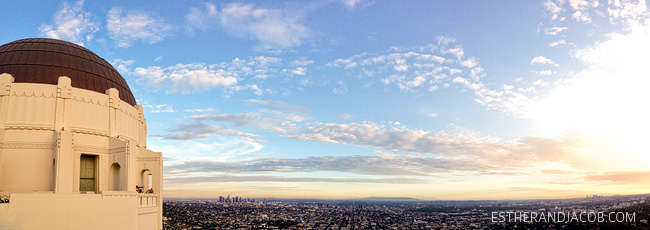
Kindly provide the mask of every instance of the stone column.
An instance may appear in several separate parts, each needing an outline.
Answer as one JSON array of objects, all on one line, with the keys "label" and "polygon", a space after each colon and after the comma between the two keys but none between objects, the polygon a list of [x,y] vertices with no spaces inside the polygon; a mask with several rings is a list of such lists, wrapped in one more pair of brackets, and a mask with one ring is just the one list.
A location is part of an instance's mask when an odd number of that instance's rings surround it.
[{"label": "stone column", "polygon": [[106,93],[109,97],[109,135],[112,137],[116,137],[119,135],[117,126],[119,123],[117,115],[117,113],[120,109],[120,103],[119,92],[116,88],[111,88],[107,90],[106,89]]},{"label": "stone column", "polygon": [[60,194],[69,194],[74,192],[74,162],[72,136],[71,130],[69,126],[71,114],[70,101],[72,92],[71,79],[67,77],[63,76],[58,79],[56,104],[55,127],[56,138],[55,159],[56,166],[55,187],[55,193]]},{"label": "stone column", "polygon": [[12,75],[5,73],[0,74],[0,190],[3,190],[1,180],[2,182],[2,175],[3,153],[3,148],[5,133],[6,119],[7,119],[9,103],[12,83],[16,80]]}]

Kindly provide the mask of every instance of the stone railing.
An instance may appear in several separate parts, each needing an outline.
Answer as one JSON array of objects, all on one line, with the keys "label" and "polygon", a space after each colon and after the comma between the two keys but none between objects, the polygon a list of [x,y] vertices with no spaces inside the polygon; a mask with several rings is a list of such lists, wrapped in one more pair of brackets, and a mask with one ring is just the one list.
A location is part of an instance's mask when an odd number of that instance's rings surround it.
[{"label": "stone railing", "polygon": [[148,207],[156,207],[157,205],[157,203],[158,195],[154,193],[146,194],[148,193],[141,193],[143,194],[138,194],[139,200],[139,206],[137,206],[141,208]]}]

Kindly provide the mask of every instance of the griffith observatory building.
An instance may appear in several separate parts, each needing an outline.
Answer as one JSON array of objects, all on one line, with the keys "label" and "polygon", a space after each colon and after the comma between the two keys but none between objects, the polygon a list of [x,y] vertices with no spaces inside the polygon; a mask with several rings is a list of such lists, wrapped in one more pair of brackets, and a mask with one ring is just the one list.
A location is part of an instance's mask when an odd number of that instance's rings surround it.
[{"label": "griffith observatory building", "polygon": [[106,61],[87,49],[76,44],[54,39],[23,39],[0,46],[0,229],[162,229],[162,154],[147,149],[147,127],[142,105],[138,105],[124,78]]}]

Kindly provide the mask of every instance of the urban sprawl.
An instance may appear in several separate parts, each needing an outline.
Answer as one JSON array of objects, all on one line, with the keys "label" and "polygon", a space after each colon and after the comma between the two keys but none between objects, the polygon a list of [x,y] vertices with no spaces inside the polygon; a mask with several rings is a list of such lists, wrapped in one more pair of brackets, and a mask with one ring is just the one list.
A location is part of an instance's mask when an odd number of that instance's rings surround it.
[{"label": "urban sprawl", "polygon": [[648,222],[650,218],[650,195],[614,196],[600,196],[594,195],[583,198],[544,200],[529,200],[441,201],[427,201],[411,199],[397,199],[379,198],[356,200],[302,200],[252,199],[237,197],[221,197],[217,199],[168,199],[164,201],[164,210],[163,225],[165,229],[344,229],[348,230],[353,229],[650,229]]}]

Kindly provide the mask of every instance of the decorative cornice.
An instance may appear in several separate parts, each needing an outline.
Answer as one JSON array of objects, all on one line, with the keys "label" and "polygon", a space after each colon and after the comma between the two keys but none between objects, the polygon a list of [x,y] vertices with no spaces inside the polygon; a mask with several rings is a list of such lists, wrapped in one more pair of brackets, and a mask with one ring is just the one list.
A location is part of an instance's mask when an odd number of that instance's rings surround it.
[{"label": "decorative cornice", "polygon": [[20,93],[18,92],[14,92],[10,95],[16,97],[33,97],[52,98],[56,98],[56,95],[55,97],[54,93],[50,93],[40,92],[40,94],[37,94],[37,92],[24,92]]},{"label": "decorative cornice", "polygon": [[77,145],[76,144],[73,148],[74,151],[85,152],[97,153],[104,154],[109,154],[109,150],[110,149],[101,147],[95,146]]},{"label": "decorative cornice", "polygon": [[47,126],[29,125],[7,125],[6,127],[5,125],[5,130],[37,130],[54,131],[54,126]]},{"label": "decorative cornice", "polygon": [[76,133],[86,134],[98,136],[107,137],[109,136],[109,134],[108,132],[100,131],[86,130],[77,128],[73,128],[72,127],[71,132]]},{"label": "decorative cornice", "polygon": [[91,104],[105,107],[109,107],[109,105],[108,101],[101,102],[104,100],[102,100],[94,99],[81,96],[76,96],[76,95],[71,98],[75,101],[78,102],[79,102]]},{"label": "decorative cornice", "polygon": [[21,142],[15,143],[17,142],[11,143],[12,142],[8,143],[0,143],[2,149],[54,149],[55,144],[51,143],[19,143]]},{"label": "decorative cornice", "polygon": [[111,154],[118,153],[126,152],[126,147],[117,147],[119,148],[114,148],[109,150],[109,151]]},{"label": "decorative cornice", "polygon": [[151,161],[155,161],[159,162],[161,158],[157,157],[139,157],[136,159],[140,162]]}]

